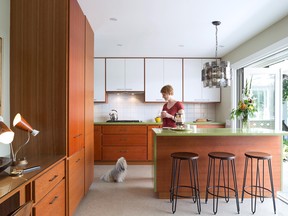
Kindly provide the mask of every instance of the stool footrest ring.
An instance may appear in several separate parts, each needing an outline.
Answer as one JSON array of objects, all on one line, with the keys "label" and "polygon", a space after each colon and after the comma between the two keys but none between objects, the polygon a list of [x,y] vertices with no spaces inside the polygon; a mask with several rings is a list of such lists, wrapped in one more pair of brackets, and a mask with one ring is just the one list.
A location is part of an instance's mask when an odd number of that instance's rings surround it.
[{"label": "stool footrest ring", "polygon": [[170,190],[170,192],[173,197],[174,197],[178,196],[176,197],[187,198],[197,198],[197,196],[196,195],[186,196],[179,194],[175,195],[177,194],[174,192],[176,189],[182,188],[186,188],[193,189],[193,193],[195,189],[197,193],[200,194],[200,193],[199,189],[198,189],[194,187],[182,185],[178,185],[180,186],[172,187]]},{"label": "stool footrest ring", "polygon": [[[221,188],[229,190],[234,192],[235,193],[236,193],[235,189],[231,188],[232,187],[218,186],[213,186],[215,187],[211,186],[207,188],[207,193],[211,194],[209,195],[217,196],[221,198],[230,198],[230,196],[225,196],[214,194],[213,192],[209,191],[214,188]],[[225,193],[223,190],[222,193]],[[236,197],[235,195],[234,197]]]},{"label": "stool footrest ring", "polygon": [[244,192],[252,196],[264,198],[270,198],[272,197],[272,190],[269,189],[265,187],[259,186],[257,186],[258,189],[264,190],[270,193],[271,195],[269,196],[260,195],[261,192],[259,190],[259,195],[258,193],[256,194],[245,189],[246,188],[255,188],[257,187],[255,186],[245,186],[244,188]]}]

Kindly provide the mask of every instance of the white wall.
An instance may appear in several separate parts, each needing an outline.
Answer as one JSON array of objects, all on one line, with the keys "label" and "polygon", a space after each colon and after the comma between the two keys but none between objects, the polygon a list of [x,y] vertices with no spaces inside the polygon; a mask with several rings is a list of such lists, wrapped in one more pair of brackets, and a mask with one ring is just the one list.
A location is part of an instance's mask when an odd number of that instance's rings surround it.
[{"label": "white wall", "polygon": [[[288,46],[288,16],[282,19],[282,20],[271,26],[261,33],[254,37],[223,57],[224,60],[230,61],[231,65],[231,68],[236,69],[243,67],[269,55]],[[216,121],[225,121],[226,119],[230,119],[230,113],[233,107],[232,101],[234,100],[232,90],[233,86],[222,89],[221,100],[221,104],[216,104]],[[239,34],[241,34],[241,30],[239,30]]]},{"label": "white wall", "polygon": [[[116,109],[118,113],[119,119],[126,120],[154,121],[154,119],[159,113],[162,109],[164,103],[144,103],[144,94],[137,94],[133,96],[129,94],[119,94],[121,95],[113,94],[108,94],[108,103],[95,103],[94,108],[94,121],[99,122],[104,122],[109,119],[109,113],[112,109]],[[215,104],[198,104],[184,103],[185,114],[186,118],[186,122],[194,121],[198,118],[207,118],[215,121]]]},{"label": "white wall", "polygon": [[[10,54],[9,50],[10,46],[10,0],[0,0],[0,36],[2,39],[2,43],[3,48],[2,53],[3,57],[2,62],[2,83],[0,83],[2,90],[2,115],[4,119],[6,125],[10,126],[10,99],[9,101],[10,93],[9,89],[10,87],[9,83],[10,59]],[[9,147],[8,145],[0,144],[0,156],[4,156],[8,154],[9,154]]]}]

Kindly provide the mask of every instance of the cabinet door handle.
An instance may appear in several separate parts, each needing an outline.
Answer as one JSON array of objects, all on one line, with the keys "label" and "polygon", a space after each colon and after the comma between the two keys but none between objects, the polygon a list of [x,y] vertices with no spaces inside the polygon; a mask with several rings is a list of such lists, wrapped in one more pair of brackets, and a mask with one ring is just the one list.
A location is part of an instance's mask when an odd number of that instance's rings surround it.
[{"label": "cabinet door handle", "polygon": [[127,153],[129,151],[127,150],[121,150],[117,152],[121,153]]},{"label": "cabinet door handle", "polygon": [[49,182],[51,182],[55,180],[58,176],[59,175],[54,175],[50,180],[49,178]]},{"label": "cabinet door handle", "polygon": [[82,159],[79,158],[74,162],[77,163]]},{"label": "cabinet door handle", "polygon": [[58,198],[58,196],[55,196],[51,202],[49,202],[49,204],[53,204]]},{"label": "cabinet door handle", "polygon": [[81,136],[82,136],[82,134],[78,134],[76,135],[72,138],[77,138]]}]

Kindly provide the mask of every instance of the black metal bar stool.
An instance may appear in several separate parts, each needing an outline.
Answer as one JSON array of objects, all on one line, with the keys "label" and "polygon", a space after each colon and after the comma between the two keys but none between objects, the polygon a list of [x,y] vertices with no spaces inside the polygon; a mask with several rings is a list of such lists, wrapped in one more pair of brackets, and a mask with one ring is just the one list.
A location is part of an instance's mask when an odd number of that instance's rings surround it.
[{"label": "black metal bar stool", "polygon": [[[172,204],[172,210],[173,214],[176,212],[177,200],[178,197],[185,198],[192,198],[193,202],[197,204],[197,208],[199,215],[201,211],[200,194],[199,188],[198,173],[198,161],[199,155],[195,153],[189,152],[176,152],[171,154],[172,160],[172,173],[171,177],[170,196],[170,201]],[[183,161],[187,161],[189,166],[190,184],[191,185],[187,185],[179,184],[180,180],[181,170],[181,162]],[[183,191],[179,192],[180,187],[181,189],[185,188],[190,190],[191,188],[191,195],[187,195],[183,193]]]},{"label": "black metal bar stool", "polygon": [[[205,203],[207,203],[208,198],[208,194],[212,195],[213,197],[213,213],[216,214],[218,210],[218,199],[219,197],[224,198],[227,203],[229,202],[230,195],[230,191],[233,191],[235,193],[236,205],[238,214],[240,213],[240,209],[239,205],[238,194],[236,174],[235,167],[235,155],[231,153],[225,152],[211,152],[208,154],[209,158],[208,170],[207,179],[206,192]],[[229,163],[231,164],[232,174],[234,186],[233,189],[230,185],[230,167]],[[218,175],[217,184],[216,181],[216,162],[217,158],[219,161]],[[227,168],[225,171],[224,167],[225,169],[224,161],[227,161]],[[213,180],[212,185],[210,185],[211,175],[211,171]],[[220,182],[221,176],[222,174],[223,178],[222,182]],[[219,189],[223,190],[221,194],[219,193]],[[216,199],[216,204],[215,201],[215,197]]]},{"label": "black metal bar stool", "polygon": [[[244,194],[244,192],[250,195],[251,195],[251,210],[253,214],[256,212],[256,201],[257,197],[259,197],[262,204],[264,202],[264,198],[270,197],[272,196],[274,210],[274,214],[276,214],[276,206],[274,194],[274,187],[273,183],[272,168],[271,163],[272,157],[270,154],[262,152],[246,152],[245,155],[245,161],[244,176],[242,189],[242,193],[241,202],[243,202]],[[270,189],[264,186],[264,175],[265,171],[264,166],[264,161],[267,161],[269,172],[270,183],[271,187]],[[249,186],[246,186],[247,168],[248,168],[249,158],[250,160],[250,173],[251,182]],[[255,181],[253,184],[253,159],[256,159],[256,176]],[[262,161],[262,176],[261,178],[260,171],[260,165],[261,167],[260,161]],[[268,192],[270,196],[265,195],[265,191],[266,193]],[[262,186],[261,183],[261,179],[262,181]],[[247,189],[250,188],[250,190]],[[255,189],[255,191],[252,190]]]}]

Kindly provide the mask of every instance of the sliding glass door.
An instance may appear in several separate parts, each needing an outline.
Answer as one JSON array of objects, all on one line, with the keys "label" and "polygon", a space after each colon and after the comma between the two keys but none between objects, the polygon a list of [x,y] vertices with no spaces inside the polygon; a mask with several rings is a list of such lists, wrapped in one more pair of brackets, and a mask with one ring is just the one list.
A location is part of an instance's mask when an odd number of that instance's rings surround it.
[{"label": "sliding glass door", "polygon": [[243,84],[247,79],[249,82],[252,77],[252,83],[251,88],[252,92],[256,99],[257,111],[254,117],[250,118],[250,128],[256,128],[279,129],[279,119],[280,115],[279,110],[279,95],[278,91],[277,86],[279,86],[279,72],[273,71],[272,69],[262,68],[245,68],[243,76]]},{"label": "sliding glass door", "polygon": [[[287,61],[280,64],[276,64],[267,68],[245,68],[241,71],[243,79],[240,83],[244,83],[247,78],[249,81],[252,76],[252,84],[251,88],[254,95],[257,99],[257,107],[258,111],[256,115],[252,118],[250,122],[250,127],[264,128],[288,131],[288,63]],[[288,136],[283,136],[282,169],[282,182],[281,191],[278,191],[278,197],[288,203]]]}]

